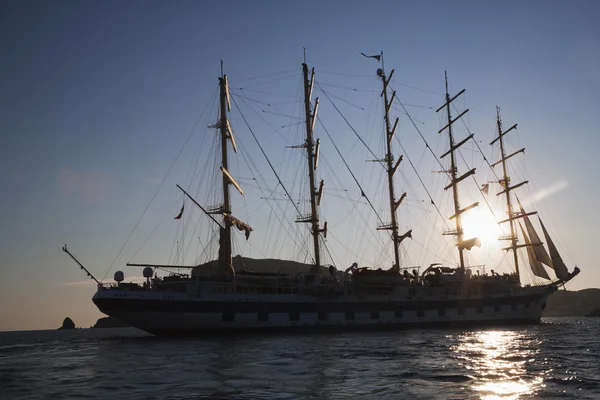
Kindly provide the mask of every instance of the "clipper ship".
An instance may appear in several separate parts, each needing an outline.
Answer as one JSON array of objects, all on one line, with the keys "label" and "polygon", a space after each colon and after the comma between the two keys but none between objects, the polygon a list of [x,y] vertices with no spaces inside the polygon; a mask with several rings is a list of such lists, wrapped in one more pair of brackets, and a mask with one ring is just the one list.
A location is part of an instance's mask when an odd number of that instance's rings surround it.
[{"label": "clipper ship", "polygon": [[[526,212],[513,193],[527,181],[513,184],[510,179],[507,161],[525,149],[507,155],[504,137],[517,126],[503,130],[499,107],[497,111],[497,135],[490,145],[499,144],[501,159],[492,166],[502,166],[501,192],[497,194],[505,198],[507,217],[498,223],[507,224],[510,232],[501,239],[510,244],[502,250],[513,253],[514,273],[475,274],[465,261],[465,253],[480,243],[478,238],[465,238],[462,218],[464,213],[476,207],[478,202],[462,208],[459,199],[459,183],[475,173],[475,168],[459,175],[456,157],[458,149],[473,138],[473,133],[456,143],[453,126],[469,109],[452,118],[451,105],[465,90],[453,96],[449,95],[447,75],[445,102],[436,112],[445,111],[447,122],[438,133],[447,133],[449,150],[440,157],[449,157],[448,185],[444,188],[452,193],[454,229],[443,233],[455,237],[459,263],[450,267],[434,262],[422,272],[400,268],[400,243],[412,235],[411,229],[401,235],[396,212],[407,195],[396,196],[394,178],[403,157],[394,160],[393,144],[398,118],[392,123],[390,111],[397,92],[389,90],[394,70],[386,76],[381,55],[371,57],[382,63],[376,73],[382,84],[381,97],[383,101],[386,155],[380,161],[387,175],[389,223],[382,223],[377,229],[389,233],[394,261],[392,268],[359,268],[356,263],[342,271],[322,263],[321,238],[327,236],[327,223],[321,226],[318,210],[323,192],[323,180],[317,187],[315,173],[318,163],[320,141],[314,138],[319,99],[312,102],[315,74],[314,67],[310,72],[306,61],[302,64],[305,141],[299,148],[306,152],[310,212],[296,221],[307,224],[312,238],[313,263],[300,264],[289,261],[232,257],[233,228],[243,231],[247,239],[253,228],[233,215],[230,191],[232,186],[243,195],[243,190],[229,170],[229,147],[237,152],[236,142],[228,116],[231,108],[228,78],[222,71],[219,80],[219,121],[213,127],[219,132],[221,145],[220,176],[223,204],[209,211],[178,184],[179,189],[218,226],[218,258],[206,263],[188,266],[192,270],[187,274],[156,275],[157,269],[170,266],[151,264],[127,264],[143,268],[144,284],[125,283],[123,272],[117,271],[114,276],[116,284],[100,283],[64,246],[63,250],[98,284],[92,300],[100,311],[147,332],[158,335],[198,334],[223,331],[328,329],[387,328],[525,323],[539,323],[548,297],[577,274],[579,269],[569,272],[541,220],[540,224],[547,251],[530,218],[536,212]],[[540,285],[522,284],[520,271],[530,267],[533,274],[548,281]],[[518,253],[526,251],[529,266],[520,263]],[[557,279],[551,279],[543,265],[554,270]],[[271,265],[270,272],[265,272],[265,265]]]}]

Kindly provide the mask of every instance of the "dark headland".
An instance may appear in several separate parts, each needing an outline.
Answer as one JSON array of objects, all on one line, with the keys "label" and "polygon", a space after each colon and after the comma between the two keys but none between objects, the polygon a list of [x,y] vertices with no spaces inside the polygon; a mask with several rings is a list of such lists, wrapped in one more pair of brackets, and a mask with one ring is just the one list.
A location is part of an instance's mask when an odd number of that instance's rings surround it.
[{"label": "dark headland", "polygon": [[115,328],[130,327],[130,325],[125,323],[118,319],[113,317],[104,317],[98,319],[95,325],[90,328]]},{"label": "dark headland", "polygon": [[592,316],[600,316],[600,289],[596,288],[575,291],[567,291],[560,289],[548,299],[547,306],[543,314],[544,317],[569,317]]}]

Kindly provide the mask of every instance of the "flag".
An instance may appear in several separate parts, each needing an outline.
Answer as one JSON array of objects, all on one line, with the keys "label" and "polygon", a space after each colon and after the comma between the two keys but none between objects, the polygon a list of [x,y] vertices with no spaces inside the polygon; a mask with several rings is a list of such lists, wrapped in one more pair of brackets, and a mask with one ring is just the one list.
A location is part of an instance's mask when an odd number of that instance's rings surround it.
[{"label": "flag", "polygon": [[488,193],[489,188],[489,184],[482,184],[482,188],[481,190],[483,193],[487,195]]},{"label": "flag", "polygon": [[360,53],[360,54],[367,58],[373,58],[377,60],[378,61],[382,60],[381,59],[381,55],[375,55],[369,56],[361,52]]},{"label": "flag", "polygon": [[182,205],[180,212],[174,219],[181,219],[184,209],[184,205]]},{"label": "flag", "polygon": [[504,188],[506,188],[506,183],[505,179],[501,179],[497,182]]}]

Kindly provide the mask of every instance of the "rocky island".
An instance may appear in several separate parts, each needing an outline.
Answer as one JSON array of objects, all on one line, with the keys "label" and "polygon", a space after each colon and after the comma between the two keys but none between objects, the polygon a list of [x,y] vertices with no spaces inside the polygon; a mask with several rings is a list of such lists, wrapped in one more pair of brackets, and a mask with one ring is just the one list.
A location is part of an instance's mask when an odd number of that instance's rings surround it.
[{"label": "rocky island", "polygon": [[60,330],[71,329],[76,329],[74,322],[68,317],[64,319],[64,320],[61,327],[57,328]]}]

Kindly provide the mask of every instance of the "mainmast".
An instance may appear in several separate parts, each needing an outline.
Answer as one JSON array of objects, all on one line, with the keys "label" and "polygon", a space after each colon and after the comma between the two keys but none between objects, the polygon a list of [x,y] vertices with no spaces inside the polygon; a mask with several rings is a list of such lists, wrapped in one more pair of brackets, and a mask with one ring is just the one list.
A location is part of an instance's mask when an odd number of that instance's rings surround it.
[{"label": "mainmast", "polygon": [[436,113],[446,107],[447,118],[448,124],[437,132],[441,133],[446,129],[448,129],[450,148],[447,152],[443,154],[440,158],[450,155],[451,166],[449,171],[451,180],[450,184],[443,188],[446,190],[452,187],[454,208],[454,215],[449,219],[455,219],[456,231],[444,232],[445,235],[453,235],[457,236],[457,245],[459,253],[460,263],[460,268],[464,269],[465,265],[463,252],[465,249],[469,250],[475,245],[479,245],[478,238],[463,240],[463,231],[461,214],[477,206],[478,202],[461,209],[458,196],[458,183],[475,173],[475,167],[459,177],[456,162],[455,151],[473,137],[473,133],[455,145],[452,128],[452,124],[466,114],[469,110],[467,109],[454,119],[451,116],[450,104],[459,96],[465,92],[465,89],[461,90],[458,94],[451,98],[448,91],[448,82],[447,73],[445,73],[446,99],[446,103],[436,110]]},{"label": "mainmast", "polygon": [[525,147],[507,156],[505,150],[503,139],[504,135],[516,128],[517,124],[514,125],[506,131],[502,132],[502,124],[500,116],[500,108],[497,106],[497,123],[498,137],[489,144],[492,145],[499,140],[501,155],[501,160],[491,165],[493,167],[501,163],[503,170],[503,177],[501,183],[504,189],[496,195],[506,194],[506,199],[508,219],[498,222],[501,223],[509,222],[510,228],[510,236],[500,237],[504,240],[510,240],[511,246],[503,250],[513,250],[514,263],[517,276],[520,281],[520,274],[519,270],[517,249],[524,246],[517,244],[518,240],[514,220],[535,214],[535,212],[527,213],[514,213],[511,197],[511,191],[529,182],[527,181],[522,182],[514,186],[510,187],[510,178],[506,161],[515,155],[525,151]]},{"label": "mainmast", "polygon": [[296,222],[305,222],[311,224],[311,233],[313,237],[314,253],[314,264],[310,271],[313,273],[319,273],[321,264],[319,246],[319,236],[320,232],[327,233],[327,225],[326,221],[323,229],[319,229],[319,218],[317,208],[320,202],[323,191],[324,181],[321,180],[318,191],[315,186],[315,171],[318,164],[318,160],[320,141],[316,140],[316,146],[313,137],[313,132],[317,116],[319,98],[315,99],[314,109],[311,105],[311,99],[314,82],[315,70],[312,68],[310,81],[308,75],[308,67],[306,63],[303,63],[304,93],[306,132],[306,143],[300,147],[305,147],[307,152],[309,183],[309,188],[311,208],[311,212],[309,216],[299,218]]},{"label": "mainmast", "polygon": [[394,175],[402,160],[402,155],[394,164],[394,158],[392,150],[392,141],[399,119],[397,117],[392,128],[390,122],[389,111],[396,94],[395,90],[392,93],[391,98],[388,102],[387,88],[395,70],[391,71],[390,75],[386,78],[382,59],[382,68],[378,69],[377,74],[381,78],[383,87],[381,95],[384,101],[384,116],[386,128],[386,155],[384,160],[386,164],[386,170],[388,177],[388,187],[391,222],[387,225],[379,226],[377,230],[392,230],[392,235],[394,258],[394,264],[391,270],[399,270],[400,266],[399,244],[406,238],[411,236],[412,229],[402,235],[398,235],[398,224],[396,214],[397,209],[406,196],[404,192],[400,198],[396,201],[394,190]]}]

